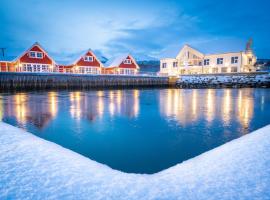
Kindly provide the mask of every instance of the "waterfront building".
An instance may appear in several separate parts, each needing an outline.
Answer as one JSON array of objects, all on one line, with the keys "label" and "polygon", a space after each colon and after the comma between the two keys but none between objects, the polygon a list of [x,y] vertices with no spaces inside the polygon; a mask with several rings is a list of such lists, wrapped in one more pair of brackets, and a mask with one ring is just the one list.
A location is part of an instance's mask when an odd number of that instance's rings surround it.
[{"label": "waterfront building", "polygon": [[87,74],[101,74],[101,70],[103,66],[102,62],[99,59],[92,50],[89,49],[77,58],[73,63],[69,64],[57,64],[58,71],[64,73],[68,73]]},{"label": "waterfront building", "polygon": [[5,57],[0,61],[1,67],[1,71],[18,72],[54,72],[55,70],[55,62],[41,46],[39,43],[34,43],[30,48],[25,51],[19,56],[16,58],[10,58]]},{"label": "waterfront building", "polygon": [[160,60],[160,74],[165,75],[174,76],[186,74],[201,74],[224,73],[252,72],[256,71],[256,68],[254,66],[256,62],[256,57],[253,52],[251,47],[252,45],[252,40],[249,40],[246,47],[246,51],[209,54],[205,54],[192,47],[189,45],[185,45],[183,47],[175,58],[165,58]]},{"label": "waterfront building", "polygon": [[106,62],[104,67],[102,71],[103,74],[112,74],[129,75],[133,75],[138,73],[139,67],[135,59],[129,54],[125,54],[111,59]]},{"label": "waterfront building", "polygon": [[[34,43],[28,50],[24,51],[21,55],[16,58],[4,57],[0,57],[0,72],[53,72],[64,73],[87,74],[111,74],[132,75],[138,73],[139,67],[134,58],[129,54],[122,55],[116,58],[107,61],[105,65],[100,61],[105,59],[103,58],[105,57],[99,56],[92,50],[88,50],[82,54],[72,56],[71,60],[59,61],[55,61],[44,49],[39,43]],[[76,56],[76,58],[73,57]]]},{"label": "waterfront building", "polygon": [[48,54],[40,44],[36,42],[29,49],[25,51],[18,57],[14,60],[15,71],[18,72],[54,72],[56,71],[54,59],[48,55]]}]

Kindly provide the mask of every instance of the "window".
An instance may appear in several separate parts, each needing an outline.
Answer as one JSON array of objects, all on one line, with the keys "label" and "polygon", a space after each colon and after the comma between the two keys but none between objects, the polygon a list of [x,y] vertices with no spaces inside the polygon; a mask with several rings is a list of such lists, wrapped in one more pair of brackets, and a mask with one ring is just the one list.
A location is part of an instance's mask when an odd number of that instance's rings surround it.
[{"label": "window", "polygon": [[209,65],[210,61],[209,59],[205,59],[204,62],[205,67],[206,66]]},{"label": "window", "polygon": [[162,68],[166,68],[167,67],[167,63],[162,63]]},{"label": "window", "polygon": [[236,55],[235,57],[231,57],[231,64],[235,64],[238,63],[238,57]]},{"label": "window", "polygon": [[31,58],[37,58],[42,59],[43,57],[43,53],[41,52],[34,51],[30,51],[29,56]]},{"label": "window", "polygon": [[212,73],[218,73],[218,68],[212,68]]},{"label": "window", "polygon": [[223,58],[217,58],[217,64],[219,65],[223,64]]},{"label": "window", "polygon": [[249,58],[248,60],[249,64],[252,64],[252,58]]},{"label": "window", "polygon": [[226,73],[227,71],[227,67],[222,67],[221,70],[222,73]]},{"label": "window", "polygon": [[231,67],[231,72],[237,72],[237,67]]},{"label": "window", "polygon": [[42,58],[43,56],[43,54],[41,52],[37,52],[36,54],[37,58]]},{"label": "window", "polygon": [[173,62],[173,66],[174,68],[178,67],[178,63],[177,62]]},{"label": "window", "polygon": [[30,52],[29,56],[32,58],[35,58],[36,53],[34,52]]},{"label": "window", "polygon": [[85,56],[84,59],[84,61],[89,62],[93,62],[94,60],[93,56]]},{"label": "window", "polygon": [[131,62],[132,64],[131,59],[125,59],[124,62],[124,64],[131,64]]}]

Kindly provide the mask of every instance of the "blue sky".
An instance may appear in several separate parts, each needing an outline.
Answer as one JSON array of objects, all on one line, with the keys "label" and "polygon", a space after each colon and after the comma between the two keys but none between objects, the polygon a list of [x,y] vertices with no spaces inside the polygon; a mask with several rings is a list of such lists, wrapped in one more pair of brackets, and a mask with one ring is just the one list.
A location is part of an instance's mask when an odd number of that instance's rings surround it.
[{"label": "blue sky", "polygon": [[0,0],[0,47],[7,47],[7,55],[17,55],[37,41],[54,56],[59,59],[63,59],[89,48],[102,51],[108,57],[125,52],[147,55],[159,58],[164,57],[175,56],[184,43],[188,43],[205,53],[220,52],[243,50],[248,39],[252,37],[254,41],[254,50],[259,58],[270,58],[270,1],[264,0],[251,1],[247,0],[229,0],[225,1],[203,0],[182,0],[175,1],[171,0],[163,1],[155,0],[117,1],[101,0],[97,1],[77,0],[49,0],[45,1],[31,0]]}]

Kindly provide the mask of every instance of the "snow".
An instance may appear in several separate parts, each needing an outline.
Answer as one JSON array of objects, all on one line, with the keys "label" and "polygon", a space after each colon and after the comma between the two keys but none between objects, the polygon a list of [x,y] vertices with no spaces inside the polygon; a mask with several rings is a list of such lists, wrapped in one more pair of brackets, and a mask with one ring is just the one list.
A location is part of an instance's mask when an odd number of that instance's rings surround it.
[{"label": "snow", "polygon": [[134,174],[123,173],[98,163],[53,143],[44,140],[22,130],[7,124],[0,122],[0,199],[79,199],[199,199],[270,199],[270,125],[256,131],[182,163],[161,172],[152,175]]},{"label": "snow", "polygon": [[107,68],[116,67],[117,67],[130,55],[127,53],[123,54],[122,54],[116,57],[111,58],[105,63],[105,67]]},{"label": "snow", "polygon": [[178,81],[176,82],[181,83],[231,83],[235,82],[235,83],[260,82],[270,82],[270,78],[269,74],[247,74],[229,75],[231,74],[225,75],[217,75],[211,74],[213,75],[181,75]]}]

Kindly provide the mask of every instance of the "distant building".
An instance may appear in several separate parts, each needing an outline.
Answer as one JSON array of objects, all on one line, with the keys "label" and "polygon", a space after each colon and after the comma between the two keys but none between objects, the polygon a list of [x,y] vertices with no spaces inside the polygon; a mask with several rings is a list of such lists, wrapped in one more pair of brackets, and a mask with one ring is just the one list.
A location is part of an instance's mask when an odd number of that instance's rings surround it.
[{"label": "distant building", "polygon": [[173,76],[184,74],[200,74],[223,73],[251,72],[256,70],[254,66],[256,62],[256,57],[253,52],[251,48],[252,44],[252,39],[247,44],[246,50],[238,52],[232,52],[216,54],[204,54],[188,45],[184,45],[184,46],[175,58],[165,58],[160,60],[160,74],[166,75]]},{"label": "distant building", "polygon": [[104,67],[102,71],[103,74],[113,74],[130,75],[137,74],[139,69],[139,67],[134,58],[129,54],[125,54],[111,59],[106,62]]}]

